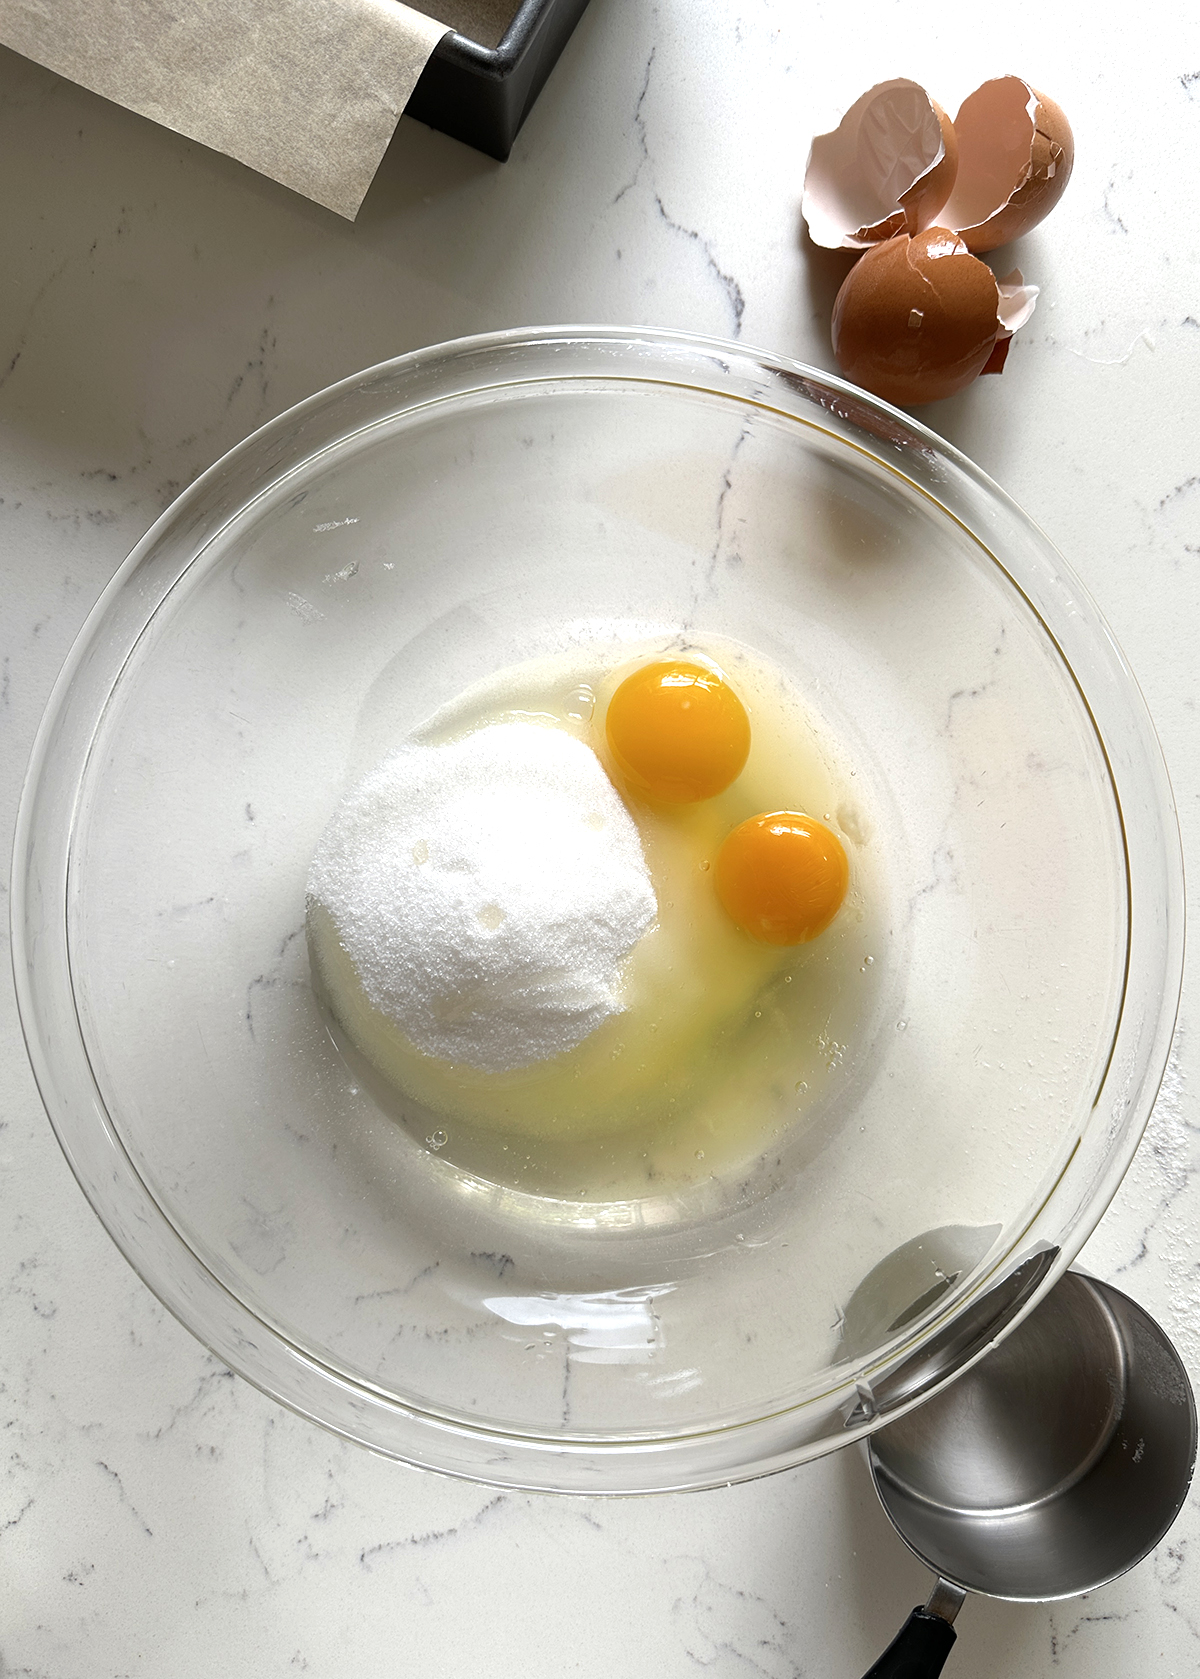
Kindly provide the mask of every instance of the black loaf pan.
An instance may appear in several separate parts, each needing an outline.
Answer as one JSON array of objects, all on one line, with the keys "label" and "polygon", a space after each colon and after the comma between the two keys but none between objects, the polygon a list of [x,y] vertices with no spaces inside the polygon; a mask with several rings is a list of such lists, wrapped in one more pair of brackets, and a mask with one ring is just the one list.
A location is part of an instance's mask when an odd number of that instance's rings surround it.
[{"label": "black loaf pan", "polygon": [[[434,50],[405,109],[406,114],[502,161],[507,159],[522,124],[586,6],[588,0],[523,0],[498,46],[489,49],[453,31],[445,35]],[[436,0],[429,0],[429,11],[436,15]]]}]

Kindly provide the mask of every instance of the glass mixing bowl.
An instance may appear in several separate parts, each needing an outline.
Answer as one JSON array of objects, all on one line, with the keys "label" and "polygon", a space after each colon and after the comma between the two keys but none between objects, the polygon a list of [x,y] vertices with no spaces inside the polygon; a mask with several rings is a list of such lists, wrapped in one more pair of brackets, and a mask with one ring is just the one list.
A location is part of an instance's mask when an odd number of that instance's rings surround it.
[{"label": "glass mixing bowl", "polygon": [[[946,1380],[1054,1282],[1099,1219],[1135,1149],[1166,1061],[1182,969],[1182,890],[1177,828],[1161,755],[1135,682],[1087,595],[1037,529],[981,472],[918,423],[832,378],[737,346],[648,331],[553,329],[477,338],[406,356],[332,387],[263,428],[200,478],[151,529],[101,597],[62,673],[36,744],[17,831],[13,945],[22,1019],[43,1100],[82,1188],[122,1251],[159,1298],[224,1361],[284,1404],[375,1449],[415,1463],[504,1484],[593,1492],[703,1486],[787,1466],[846,1443]],[[603,1203],[555,1201],[471,1175],[397,1121],[333,1039],[311,988],[304,932],[305,875],[317,838],[346,783],[435,708],[504,665],[600,637],[738,640],[784,670],[869,788],[886,911],[863,1037],[816,1102],[758,1159],[674,1193]]]}]

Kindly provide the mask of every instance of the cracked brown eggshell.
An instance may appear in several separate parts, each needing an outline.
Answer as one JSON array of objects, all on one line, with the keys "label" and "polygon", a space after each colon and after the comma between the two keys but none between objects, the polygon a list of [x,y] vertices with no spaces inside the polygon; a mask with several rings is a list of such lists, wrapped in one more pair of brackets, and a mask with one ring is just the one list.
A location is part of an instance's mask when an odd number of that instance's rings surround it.
[{"label": "cracked brown eggshell", "polygon": [[827,249],[866,249],[901,232],[913,233],[935,220],[951,191],[957,172],[958,144],[950,118],[917,83],[902,77],[875,85],[850,107],[836,129],[813,139],[805,176],[802,212],[814,243]]},{"label": "cracked brown eggshell", "polygon": [[1054,101],[1014,75],[988,80],[965,100],[954,122],[960,160],[952,190],[939,218],[959,232],[972,253],[988,252],[1033,229],[1055,207],[1069,180],[1074,160],[1074,139],[1066,116]]},{"label": "cracked brown eggshell", "polygon": [[983,371],[1004,328],[999,318],[1000,290],[990,269],[970,253],[962,237],[938,226],[912,236],[900,235],[866,252],[849,272],[835,300],[832,323],[833,348],[840,367],[852,381],[895,405],[913,406],[948,397],[965,388]]}]

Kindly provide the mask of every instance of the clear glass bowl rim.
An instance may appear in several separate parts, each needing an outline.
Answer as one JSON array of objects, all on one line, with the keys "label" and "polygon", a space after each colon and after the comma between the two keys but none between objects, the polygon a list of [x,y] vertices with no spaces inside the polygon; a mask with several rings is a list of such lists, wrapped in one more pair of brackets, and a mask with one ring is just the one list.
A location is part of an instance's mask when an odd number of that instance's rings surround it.
[{"label": "clear glass bowl rim", "polygon": [[[258,429],[211,466],[157,519],[109,582],[82,628],[52,691],[31,754],[15,832],[11,911],[13,968],[23,1032],[39,1091],[65,1156],[94,1210],[144,1283],[214,1354],[277,1402],[386,1456],[468,1478],[534,1490],[628,1493],[713,1486],[787,1468],[859,1438],[942,1387],[1033,1309],[1074,1258],[1112,1199],[1145,1128],[1169,1055],[1182,980],[1184,893],[1179,830],[1165,762],[1138,684],[1096,605],[1039,528],[972,462],[909,415],[818,369],[734,342],[651,329],[561,325],[478,335],[408,353],[327,387]],[[908,480],[968,530],[1031,605],[1075,680],[1102,744],[1125,829],[1131,912],[1126,1000],[1110,1063],[1120,1080],[1119,1116],[1073,1158],[1015,1247],[971,1291],[919,1317],[898,1345],[820,1396],[824,1428],[801,1415],[814,1399],[781,1414],[736,1419],[726,1427],[674,1437],[561,1438],[515,1434],[417,1407],[349,1379],[265,1324],[200,1262],[151,1195],[120,1143],[87,1068],[82,1040],[63,1042],[53,1017],[74,1022],[66,917],[67,863],[73,806],[98,716],[143,623],[227,520],[259,489],[311,457],[310,432],[329,447],[368,421],[329,431],[328,420],[391,393],[389,415],[450,395],[520,383],[604,378],[686,385],[770,409],[827,430]],[[1004,1308],[987,1334],[955,1340],[955,1326],[979,1315],[984,1293],[1037,1254],[1037,1285]],[[937,1344],[955,1347],[928,1378],[880,1413],[861,1404],[862,1381],[878,1386]],[[1008,535],[1021,550],[1019,574],[992,548]],[[525,358],[520,378],[504,377],[503,364]]]}]

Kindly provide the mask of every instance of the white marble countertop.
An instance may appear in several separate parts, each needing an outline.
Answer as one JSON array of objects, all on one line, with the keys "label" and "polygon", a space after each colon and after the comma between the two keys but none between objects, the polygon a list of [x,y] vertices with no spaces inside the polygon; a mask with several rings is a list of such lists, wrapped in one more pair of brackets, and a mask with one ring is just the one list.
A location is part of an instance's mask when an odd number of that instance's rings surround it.
[{"label": "white marble countertop", "polygon": [[[0,51],[0,799],[9,832],[30,742],[55,674],[90,606],[131,545],[181,487],[260,422],[335,379],[409,348],[490,328],[562,321],[648,323],[728,336],[832,368],[827,316],[839,263],[806,254],[797,227],[807,139],[878,78],[913,74],[950,108],[984,77],[1015,70],[1059,99],[1077,132],[1077,169],[1061,207],[1013,253],[1044,293],[1003,374],[924,415],[993,474],[1045,529],[1093,590],[1139,674],[1174,777],[1193,877],[1200,787],[1195,640],[1200,628],[1200,41],[1191,0],[1157,0],[1103,16],[1016,0],[999,14],[921,1],[594,0],[504,167],[405,119],[354,227],[224,160]],[[6,973],[0,1025],[0,1150],[7,1189],[0,1253],[3,1296],[0,1671],[45,1679],[457,1675],[858,1678],[926,1589],[927,1577],[890,1534],[857,1453],[719,1493],[609,1502],[500,1494],[384,1463],[294,1418],[231,1376],[161,1309],[107,1240],[63,1162],[29,1075]],[[1153,1558],[1106,1591],[1046,1608],[969,1601],[949,1670],[960,1679],[1194,1673],[1200,1665],[1200,1494]],[[1173,1062],[1143,1147],[1084,1260],[1141,1300],[1175,1336],[1200,1380],[1200,1127],[1192,1087],[1200,1068],[1190,972]]]}]

